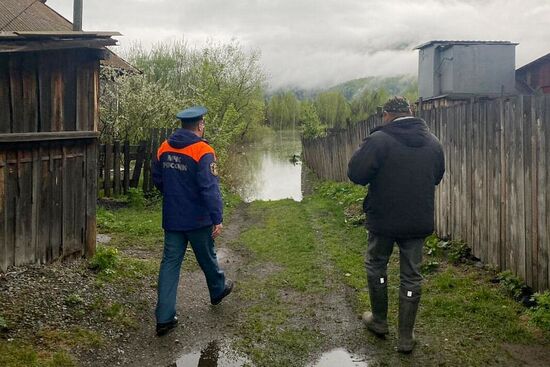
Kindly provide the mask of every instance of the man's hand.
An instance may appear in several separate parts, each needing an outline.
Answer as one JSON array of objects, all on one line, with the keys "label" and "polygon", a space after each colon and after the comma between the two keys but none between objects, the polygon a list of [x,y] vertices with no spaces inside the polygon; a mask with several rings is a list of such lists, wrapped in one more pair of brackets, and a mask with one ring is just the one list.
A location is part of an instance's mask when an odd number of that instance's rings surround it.
[{"label": "man's hand", "polygon": [[212,238],[214,238],[214,239],[220,235],[222,231],[223,227],[223,224],[221,223],[213,226],[212,234]]}]

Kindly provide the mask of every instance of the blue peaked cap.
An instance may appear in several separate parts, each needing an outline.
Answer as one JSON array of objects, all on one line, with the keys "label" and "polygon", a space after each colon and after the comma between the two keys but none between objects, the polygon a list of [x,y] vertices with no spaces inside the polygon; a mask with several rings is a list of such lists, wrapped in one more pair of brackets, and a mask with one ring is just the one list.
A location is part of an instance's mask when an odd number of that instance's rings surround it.
[{"label": "blue peaked cap", "polygon": [[186,121],[194,121],[198,120],[209,111],[206,108],[202,106],[194,106],[189,108],[188,108],[177,113],[176,116],[179,119],[185,122]]}]

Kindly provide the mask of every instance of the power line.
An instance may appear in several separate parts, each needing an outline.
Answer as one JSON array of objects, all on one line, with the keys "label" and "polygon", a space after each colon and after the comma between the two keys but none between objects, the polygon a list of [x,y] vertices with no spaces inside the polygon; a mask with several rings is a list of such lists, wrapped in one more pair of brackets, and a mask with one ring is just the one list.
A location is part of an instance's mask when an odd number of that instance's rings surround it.
[{"label": "power line", "polygon": [[23,10],[16,16],[13,18],[5,25],[0,28],[0,31],[2,31],[7,27],[10,25],[25,12],[37,2],[40,0],[35,0]]}]

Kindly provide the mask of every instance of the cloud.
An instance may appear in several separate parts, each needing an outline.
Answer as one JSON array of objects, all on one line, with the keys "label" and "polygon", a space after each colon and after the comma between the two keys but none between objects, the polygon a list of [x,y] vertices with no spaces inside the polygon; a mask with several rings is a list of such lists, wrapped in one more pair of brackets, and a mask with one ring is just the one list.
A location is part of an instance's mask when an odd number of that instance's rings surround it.
[{"label": "cloud", "polygon": [[[289,0],[138,0],[96,0],[85,2],[84,25],[86,29],[101,30],[118,30],[126,35],[120,40],[123,46],[138,40],[145,46],[167,39],[186,39],[188,43],[201,46],[209,39],[226,41],[235,38],[247,47],[260,50],[264,67],[274,88],[290,85],[305,87],[324,86],[355,78],[371,75],[415,74],[417,70],[417,53],[411,49],[421,43],[435,39],[478,40],[509,40],[521,43],[517,50],[517,65],[522,65],[535,58],[550,52],[550,2],[546,0]],[[72,16],[72,0],[48,0],[47,4],[58,10],[68,18]]]}]

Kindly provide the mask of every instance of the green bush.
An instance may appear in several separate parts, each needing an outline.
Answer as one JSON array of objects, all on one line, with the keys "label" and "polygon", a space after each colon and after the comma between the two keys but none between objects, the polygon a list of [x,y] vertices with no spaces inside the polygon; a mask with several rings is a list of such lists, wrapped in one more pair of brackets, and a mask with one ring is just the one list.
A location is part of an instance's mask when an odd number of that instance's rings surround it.
[{"label": "green bush", "polygon": [[452,263],[456,264],[463,261],[463,260],[468,259],[471,255],[471,248],[467,246],[467,244],[463,242],[457,241],[453,241],[449,243],[448,258]]},{"label": "green bush", "polygon": [[98,246],[96,252],[94,256],[90,261],[90,268],[99,272],[112,272],[117,264],[119,258],[118,251],[116,248],[104,246]]},{"label": "green bush", "polygon": [[533,297],[537,304],[536,306],[532,308],[530,312],[532,317],[531,320],[534,324],[540,327],[545,330],[550,331],[550,291],[546,291],[542,293],[536,293]]},{"label": "green bush", "polygon": [[345,183],[328,182],[324,182],[317,186],[315,191],[321,196],[333,200],[337,204],[347,207],[348,206],[355,203],[362,203],[366,194],[366,190],[363,186]]},{"label": "green bush", "polygon": [[116,231],[120,227],[118,222],[117,222],[114,213],[104,208],[99,207],[97,210],[96,216],[97,228],[108,231]]},{"label": "green bush", "polygon": [[128,203],[130,207],[140,209],[140,208],[144,208],[147,202],[146,198],[145,198],[142,190],[135,188],[130,188],[127,193]]},{"label": "green bush", "polygon": [[8,329],[8,324],[5,318],[1,316],[0,317],[0,332],[4,331]]},{"label": "green bush", "polygon": [[498,274],[497,278],[500,282],[501,286],[509,296],[513,297],[514,299],[519,300],[523,293],[526,286],[521,280],[510,271],[505,271],[499,274]]}]

